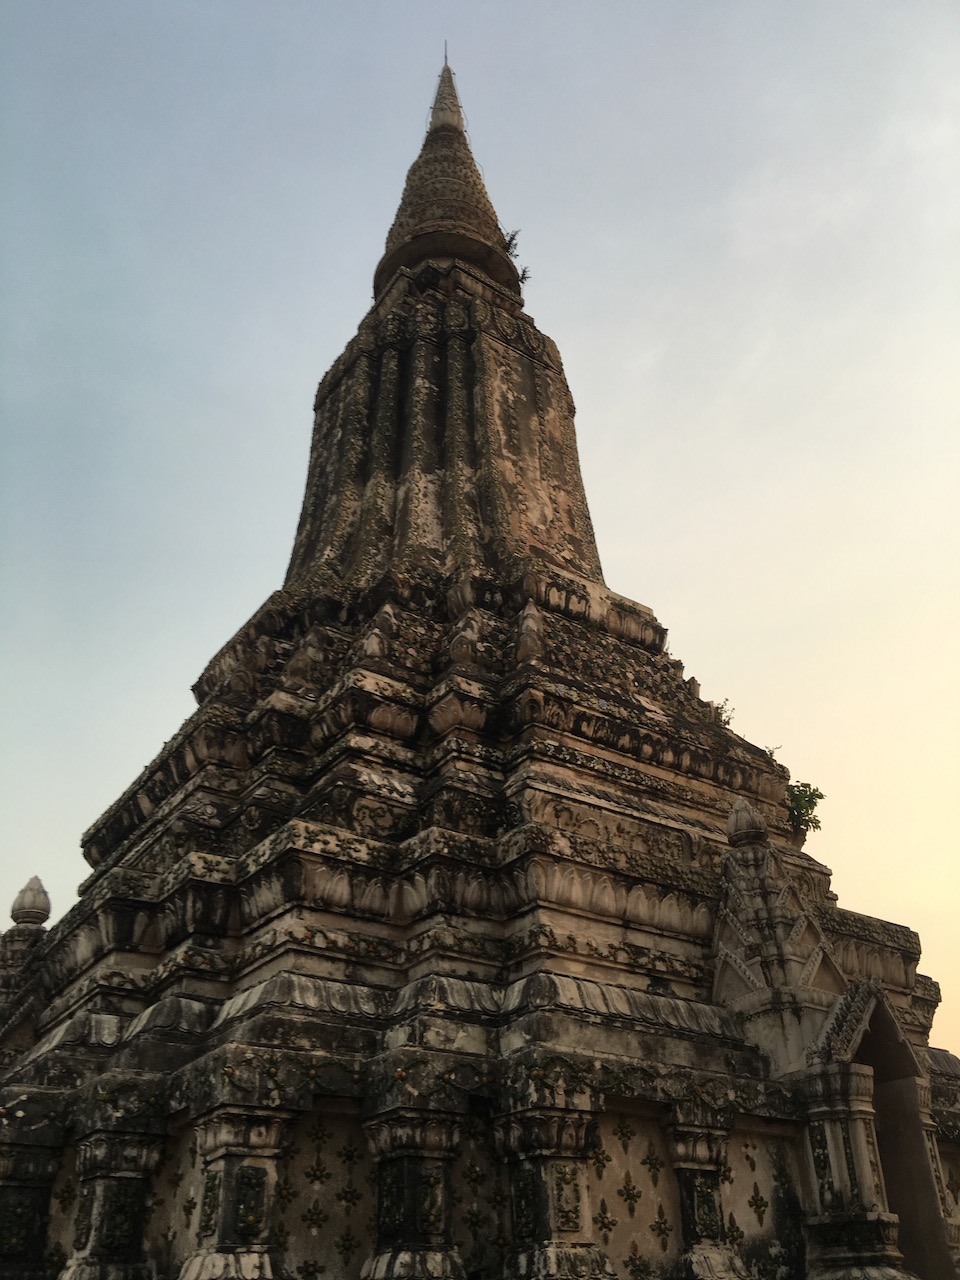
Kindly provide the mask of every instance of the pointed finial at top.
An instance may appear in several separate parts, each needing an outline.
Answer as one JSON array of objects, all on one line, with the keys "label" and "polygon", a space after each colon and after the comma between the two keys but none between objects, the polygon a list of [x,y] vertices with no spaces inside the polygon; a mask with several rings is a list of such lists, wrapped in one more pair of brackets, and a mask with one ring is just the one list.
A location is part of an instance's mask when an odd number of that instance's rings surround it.
[{"label": "pointed finial at top", "polygon": [[374,274],[374,296],[379,299],[400,268],[411,269],[426,261],[466,263],[482,272],[498,286],[521,298],[520,280],[505,237],[470,150],[452,70],[446,61],[440,73],[428,128],[420,153],[408,171],[400,204],[386,240],[385,252]]},{"label": "pointed finial at top", "polygon": [[43,925],[50,916],[51,906],[50,899],[39,877],[33,876],[16,897],[11,909],[11,916],[16,925]]},{"label": "pointed finial at top", "polygon": [[444,67],[441,72],[431,114],[429,131],[446,126],[455,128],[462,132],[464,131],[464,122],[452,72],[447,62],[445,53]]},{"label": "pointed finial at top", "polygon": [[763,843],[767,836],[767,827],[764,818],[744,797],[737,797],[729,813],[726,826],[728,842],[734,847],[746,844]]}]

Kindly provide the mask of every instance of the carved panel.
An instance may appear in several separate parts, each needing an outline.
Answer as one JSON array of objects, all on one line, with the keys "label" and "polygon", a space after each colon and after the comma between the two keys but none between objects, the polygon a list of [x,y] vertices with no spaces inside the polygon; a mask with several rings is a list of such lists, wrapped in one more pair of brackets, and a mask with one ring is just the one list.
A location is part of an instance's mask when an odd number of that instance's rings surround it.
[{"label": "carved panel", "polygon": [[100,1236],[100,1245],[112,1259],[131,1260],[140,1257],[144,1218],[146,1188],[140,1178],[107,1179],[104,1184]]},{"label": "carved panel", "polygon": [[203,1191],[200,1207],[200,1213],[197,1234],[198,1244],[215,1233],[219,1209],[222,1184],[222,1174],[216,1170],[207,1170],[204,1176]]},{"label": "carved panel", "polygon": [[540,1193],[540,1180],[537,1168],[529,1161],[521,1161],[512,1168],[510,1181],[513,1230],[514,1239],[517,1244],[526,1245],[537,1239],[540,1233],[543,1214],[542,1197]]},{"label": "carved panel", "polygon": [[241,1241],[250,1241],[257,1240],[263,1231],[267,1180],[267,1171],[263,1167],[244,1164],[236,1172],[234,1215],[234,1232]]},{"label": "carved panel", "polygon": [[553,1169],[554,1189],[554,1200],[557,1229],[562,1232],[579,1232],[581,1228],[581,1198],[576,1166],[564,1163],[555,1165]]},{"label": "carved panel", "polygon": [[821,1121],[814,1121],[809,1126],[808,1139],[810,1146],[817,1183],[817,1190],[821,1211],[826,1212],[840,1206],[835,1186],[825,1124]]}]

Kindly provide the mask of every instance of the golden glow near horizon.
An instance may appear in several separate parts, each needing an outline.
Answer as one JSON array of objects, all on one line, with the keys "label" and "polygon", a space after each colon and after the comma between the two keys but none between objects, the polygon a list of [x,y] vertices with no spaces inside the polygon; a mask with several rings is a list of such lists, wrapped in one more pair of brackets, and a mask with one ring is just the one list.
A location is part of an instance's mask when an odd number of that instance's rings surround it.
[{"label": "golden glow near horizon", "polygon": [[944,1],[906,8],[891,0],[787,7],[748,2],[609,5],[506,5],[235,6],[224,0],[170,9],[56,2],[0,14],[0,43],[8,52],[8,198],[3,214],[5,575],[3,632],[5,857],[0,872],[0,910],[38,873],[61,914],[85,873],[78,836],[125,788],[192,709],[189,687],[208,659],[282,580],[303,491],[313,388],[369,306],[371,278],[428,110],[446,34],[476,156],[504,226],[520,228],[519,261],[530,268],[527,309],[559,345],[575,400],[584,479],[609,585],[653,608],[705,697],[734,705],[733,727],[826,793],[807,852],[832,868],[841,905],[916,928],[924,945],[921,965],[944,989],[931,1041],[960,1053],[960,860],[957,847],[958,551],[960,280],[955,266],[960,220],[960,10]]}]

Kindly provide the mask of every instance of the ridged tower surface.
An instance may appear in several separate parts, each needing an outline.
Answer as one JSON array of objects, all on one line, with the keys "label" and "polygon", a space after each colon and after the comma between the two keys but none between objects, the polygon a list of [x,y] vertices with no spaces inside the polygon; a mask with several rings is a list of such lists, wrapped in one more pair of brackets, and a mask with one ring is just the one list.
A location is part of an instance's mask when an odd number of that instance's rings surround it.
[{"label": "ridged tower surface", "polygon": [[571,399],[557,349],[524,312],[519,275],[466,138],[452,71],[444,66],[422,152],[412,165],[375,279],[373,307],[320,385],[302,514],[285,583],[213,659],[196,684],[197,711],[82,840],[91,873],[74,908],[48,931],[49,900],[36,877],[19,896],[0,946],[0,1280],[208,1280],[230,1276],[318,1280],[713,1277],[953,1280],[960,1251],[960,1060],[927,1045],[939,989],[917,971],[919,940],[911,930],[839,908],[827,869],[806,854],[784,767],[733,732],[665,648],[666,633],[650,611],[605,587],[580,476]]}]

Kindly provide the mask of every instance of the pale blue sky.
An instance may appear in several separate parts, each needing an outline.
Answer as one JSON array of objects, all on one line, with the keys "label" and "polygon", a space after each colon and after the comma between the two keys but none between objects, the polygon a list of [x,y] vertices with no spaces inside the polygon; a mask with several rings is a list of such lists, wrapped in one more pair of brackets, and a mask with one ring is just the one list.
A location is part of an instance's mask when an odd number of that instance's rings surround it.
[{"label": "pale blue sky", "polygon": [[609,585],[653,607],[706,696],[735,706],[734,727],[826,791],[822,831],[807,848],[833,868],[841,903],[919,928],[926,970],[942,982],[949,1007],[939,1013],[933,1039],[960,1052],[960,879],[957,842],[958,410],[960,383],[960,10],[951,2],[721,3],[350,3],[9,0],[0,6],[3,199],[0,227],[2,311],[4,859],[0,868],[0,907],[32,873],[43,877],[61,913],[85,873],[77,838],[172,734],[192,706],[189,687],[208,659],[282,579],[302,497],[314,387],[368,308],[373,271],[422,132],[447,39],[475,153],[504,226],[519,229],[530,314],[559,343],[575,399],[584,476]]}]

